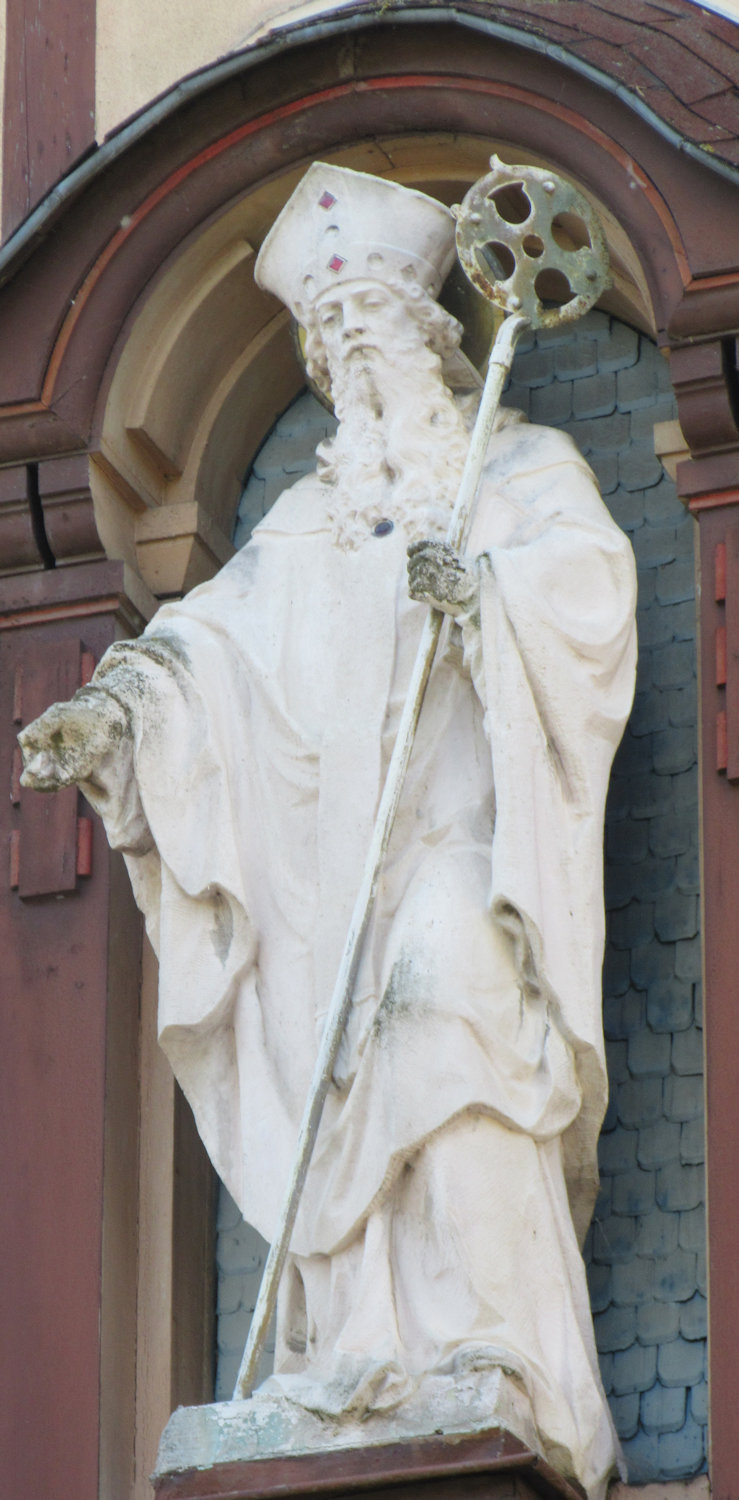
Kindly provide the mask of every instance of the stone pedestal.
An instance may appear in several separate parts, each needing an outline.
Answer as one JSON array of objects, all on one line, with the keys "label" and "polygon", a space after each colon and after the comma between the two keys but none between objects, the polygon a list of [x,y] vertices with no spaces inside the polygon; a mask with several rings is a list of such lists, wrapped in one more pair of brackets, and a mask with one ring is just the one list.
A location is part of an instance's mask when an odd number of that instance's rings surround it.
[{"label": "stone pedestal", "polygon": [[273,1497],[323,1496],[338,1500],[359,1496],[364,1500],[538,1500],[583,1500],[584,1491],[575,1483],[565,1480],[516,1437],[499,1428],[470,1436],[447,1435],[412,1438],[403,1441],[255,1459],[218,1462],[207,1468],[198,1467],[158,1473],[153,1480],[157,1500],[269,1500]]}]

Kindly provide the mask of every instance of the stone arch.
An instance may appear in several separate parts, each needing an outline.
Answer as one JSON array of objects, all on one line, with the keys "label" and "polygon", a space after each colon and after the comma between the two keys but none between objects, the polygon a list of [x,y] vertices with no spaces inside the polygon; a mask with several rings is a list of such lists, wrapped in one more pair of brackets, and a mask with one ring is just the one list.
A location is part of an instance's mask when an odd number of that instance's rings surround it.
[{"label": "stone arch", "polygon": [[[288,312],[253,282],[255,247],[265,218],[264,199],[280,207],[301,173],[302,167],[247,193],[171,259],[153,290],[145,292],[116,360],[92,465],[92,486],[101,538],[110,550],[122,549],[157,596],[179,594],[211,573],[230,556],[232,530],[243,476],[269,428],[304,383]],[[359,169],[392,175],[407,184],[455,202],[485,170],[498,141],[438,132],[431,136],[408,136],[361,143],[327,153],[331,159]],[[589,192],[607,231],[614,283],[602,304],[645,331],[655,333],[653,308],[646,279],[626,234],[599,198]]]}]

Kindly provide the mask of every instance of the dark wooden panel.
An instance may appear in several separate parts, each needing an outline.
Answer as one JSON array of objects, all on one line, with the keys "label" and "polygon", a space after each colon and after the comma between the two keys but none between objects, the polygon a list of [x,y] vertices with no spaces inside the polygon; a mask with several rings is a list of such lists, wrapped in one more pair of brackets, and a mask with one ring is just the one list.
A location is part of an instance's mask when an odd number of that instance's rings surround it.
[{"label": "dark wooden panel", "polygon": [[[140,927],[121,856],[110,854],[100,820],[92,818],[92,876],[67,893],[26,902],[0,881],[0,1052],[4,1078],[0,1094],[0,1328],[0,1446],[3,1496],[51,1500],[97,1500],[130,1496],[135,1325],[138,981]],[[7,607],[0,628],[0,780],[8,787],[23,696],[14,671],[39,647],[47,659],[70,641],[78,648],[80,635],[96,659],[125,630],[121,564],[104,563],[0,580],[0,605]],[[6,796],[0,798],[0,850],[20,828],[26,814]]]},{"label": "dark wooden panel", "polygon": [[11,0],[7,7],[5,75],[5,130],[3,138],[3,239],[7,236],[58,181],[94,143],[95,81],[95,0]]},{"label": "dark wooden panel", "polygon": [[[271,1489],[255,1489],[237,1484],[236,1488],[208,1488],[209,1478],[198,1474],[195,1488],[189,1490],[186,1484],[177,1489],[176,1494],[184,1500],[241,1500],[269,1500],[273,1497],[309,1496],[313,1500],[329,1495],[332,1500],[535,1500],[536,1492],[521,1482],[512,1482],[508,1476],[479,1474],[444,1476],[422,1480],[409,1479],[379,1486],[352,1483],[351,1487],[325,1487],[318,1481],[308,1489],[302,1487],[298,1490],[277,1480]],[[160,1498],[167,1494],[169,1500],[170,1491],[161,1491]]]},{"label": "dark wooden panel", "polygon": [[206,1470],[192,1470],[159,1478],[155,1483],[157,1500],[265,1500],[279,1496],[330,1496],[332,1500],[347,1500],[350,1495],[361,1495],[366,1500],[380,1500],[384,1496],[405,1500],[464,1500],[468,1496],[497,1500],[542,1496],[547,1500],[584,1500],[580,1486],[560,1476],[507,1431],[498,1428],[483,1435],[460,1437],[433,1436],[395,1443],[262,1460],[216,1464]]},{"label": "dark wooden panel", "polygon": [[89,461],[86,453],[73,456],[53,459],[38,464],[39,497],[42,506],[45,532],[55,562],[67,564],[77,558],[104,557],[104,549],[98,535],[89,480]]},{"label": "dark wooden panel", "polygon": [[734,378],[724,341],[715,340],[702,344],[673,349],[670,360],[671,375],[677,401],[682,432],[694,458],[702,454],[739,445],[739,427],[737,423],[733,385]]},{"label": "dark wooden panel", "polygon": [[[23,788],[20,800],[18,894],[23,899],[73,891],[76,887],[78,790],[68,786],[59,792],[42,794]],[[17,663],[15,670],[21,713],[21,727],[25,727],[53,703],[69,699],[80,685],[82,644],[79,638],[70,637],[61,641],[29,644]]]},{"label": "dark wooden panel", "polygon": [[739,525],[734,524],[727,528],[726,541],[726,569],[725,592],[726,596],[725,663],[727,758],[726,763],[728,781],[739,782]]},{"label": "dark wooden panel", "polygon": [[[739,1342],[735,1336],[739,1313],[739,1194],[736,1190],[736,1159],[739,1136],[739,1093],[736,1072],[739,1014],[739,788],[716,768],[723,757],[718,740],[725,691],[715,684],[715,632],[728,622],[728,610],[716,595],[725,592],[715,566],[728,531],[735,534],[739,520],[738,496],[733,505],[699,511],[701,586],[700,601],[702,838],[703,850],[704,1016],[706,1057],[708,1249],[709,1259],[709,1360],[711,1475],[713,1493],[729,1500],[739,1496],[739,1434],[735,1394],[739,1386]],[[732,569],[727,546],[725,589],[728,607]],[[737,652],[738,641],[727,639],[727,656]],[[725,752],[737,754],[727,735]],[[732,628],[736,632],[736,612],[732,613]]]},{"label": "dark wooden panel", "polygon": [[[38,1496],[48,1500],[98,1500],[100,1360],[99,1348],[105,1062],[107,920],[109,858],[101,825],[95,827],[94,878],[65,895],[26,902],[0,881],[0,951],[2,955],[0,1031],[3,1083],[0,1093],[0,1323],[3,1333],[0,1361],[0,1446],[3,1468],[2,1492],[9,1497]],[[0,633],[0,761],[3,787],[7,787],[15,740],[12,704],[15,668],[28,652],[29,636],[21,629]],[[19,828],[25,814],[0,797],[0,847],[5,850],[9,831]],[[87,640],[100,652],[111,637],[111,623],[97,619],[85,626]],[[41,628],[50,646],[79,631],[66,622]]]},{"label": "dark wooden panel", "polygon": [[213,1401],[215,1348],[215,1251],[216,1177],[197,1131],[191,1108],[180,1089],[175,1086],[174,1157],[175,1164],[172,1245],[172,1404],[193,1405]]},{"label": "dark wooden panel", "polygon": [[0,469],[0,575],[23,568],[41,567],[42,563],[35,535],[29,502],[28,487],[28,472],[25,465],[19,465],[11,468]]}]

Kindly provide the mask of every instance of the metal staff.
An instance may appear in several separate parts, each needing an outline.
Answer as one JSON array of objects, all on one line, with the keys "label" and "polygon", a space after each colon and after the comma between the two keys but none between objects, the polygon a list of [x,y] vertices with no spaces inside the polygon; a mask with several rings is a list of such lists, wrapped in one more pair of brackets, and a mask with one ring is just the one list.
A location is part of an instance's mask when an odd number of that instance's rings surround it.
[{"label": "metal staff", "polygon": [[[608,282],[606,249],[600,226],[588,202],[569,184],[538,168],[506,166],[492,156],[490,173],[473,186],[457,210],[457,250],[464,270],[477,289],[505,313],[491,352],[482,396],[445,542],[457,552],[463,545],[503,388],[511,367],[517,339],[527,327],[553,326],[580,316],[591,307]],[[423,630],[330,1005],[300,1127],[295,1158],[278,1227],[269,1252],[234,1392],[234,1400],[246,1398],[252,1391],[340,1043],[349,1013],[362,946],[375,901],[378,881],[399,804],[419,718],[444,616],[443,611],[430,607]]]}]

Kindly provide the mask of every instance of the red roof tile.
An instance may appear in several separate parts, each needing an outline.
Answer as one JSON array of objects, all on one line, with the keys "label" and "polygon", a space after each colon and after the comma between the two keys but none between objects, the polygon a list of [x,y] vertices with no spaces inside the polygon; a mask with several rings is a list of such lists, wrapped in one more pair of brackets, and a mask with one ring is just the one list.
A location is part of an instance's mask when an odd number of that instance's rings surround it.
[{"label": "red roof tile", "polygon": [[739,104],[731,86],[739,83],[739,24],[686,0],[550,0],[507,0],[502,4],[484,7],[495,19],[515,29],[531,32],[552,42],[622,85],[689,143],[706,149],[712,158],[737,163],[739,139]]},{"label": "red roof tile", "polygon": [[688,104],[719,93],[726,88],[726,77],[699,58],[687,47],[673,38],[660,32],[645,28],[644,33],[633,38],[630,44],[630,51],[642,60],[656,75],[669,83],[678,94],[683,103]]}]

